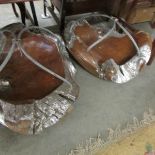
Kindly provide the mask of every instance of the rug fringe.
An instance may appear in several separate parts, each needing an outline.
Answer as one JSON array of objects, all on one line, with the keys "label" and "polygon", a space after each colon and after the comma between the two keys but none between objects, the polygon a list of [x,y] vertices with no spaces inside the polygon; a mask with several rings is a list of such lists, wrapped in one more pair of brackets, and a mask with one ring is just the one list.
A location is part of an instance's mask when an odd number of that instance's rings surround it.
[{"label": "rug fringe", "polygon": [[123,138],[132,134],[136,132],[137,130],[148,126],[155,121],[155,115],[152,109],[149,109],[148,112],[144,112],[143,117],[143,118],[140,122],[135,116],[133,119],[132,123],[127,123],[126,128],[122,129],[121,130],[121,125],[118,125],[115,130],[114,130],[110,128],[108,130],[108,136],[105,141],[99,134],[97,137],[98,138],[91,138],[86,141],[85,144],[78,145],[75,150],[73,150],[68,154],[65,155],[92,155],[98,151],[99,149],[104,148],[108,145],[116,142]]}]

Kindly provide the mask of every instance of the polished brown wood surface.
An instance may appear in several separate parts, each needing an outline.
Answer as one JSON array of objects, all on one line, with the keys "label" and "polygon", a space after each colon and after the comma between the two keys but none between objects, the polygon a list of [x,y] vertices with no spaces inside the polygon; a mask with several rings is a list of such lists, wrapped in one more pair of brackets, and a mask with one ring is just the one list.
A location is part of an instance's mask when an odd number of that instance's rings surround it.
[{"label": "polished brown wood surface", "polygon": [[155,58],[155,40],[154,38],[152,46],[152,50],[151,57],[148,63],[148,65],[151,65]]},{"label": "polished brown wood surface", "polygon": [[15,3],[22,2],[37,1],[38,0],[0,0],[0,4]]},{"label": "polished brown wood surface", "polygon": [[[40,99],[44,97],[50,93],[63,83],[62,82],[62,81],[58,79],[46,72],[41,69],[37,66],[35,65],[23,55],[20,51],[21,50],[17,45],[15,49],[15,51],[13,55],[4,69],[0,74],[0,81],[2,80],[7,81],[10,83],[10,87],[5,87],[1,86],[0,89],[0,98],[4,100],[12,102],[13,104],[24,103],[25,103],[25,101],[36,99]],[[39,34],[35,34],[30,32],[25,32],[22,38],[22,44],[26,52],[37,61],[49,69],[63,77],[65,76],[64,70],[64,66],[63,61],[58,51],[56,44],[52,39],[46,38]],[[1,64],[8,52],[9,52],[7,46],[9,46],[10,44],[11,35],[6,35],[7,37],[7,45],[5,49],[2,53],[1,52],[0,59]],[[8,29],[14,29],[11,31],[19,31],[19,28],[20,27],[16,26]]]},{"label": "polished brown wood surface", "polygon": [[[86,69],[93,74],[96,75],[98,74],[97,71],[98,66],[102,65],[105,61],[111,59],[111,58],[115,60],[115,61],[118,65],[122,65],[123,64],[133,57],[137,52],[133,44],[127,35],[123,36],[119,38],[117,37],[111,36],[105,39],[89,51],[87,51],[88,48],[93,42],[98,40],[99,36],[99,35],[95,29],[86,24],[85,24],[81,26],[77,26],[74,31],[75,35],[80,39],[75,40],[72,48],[70,49],[71,53],[80,64]],[[136,40],[139,47],[144,46],[142,45],[148,44],[151,48],[152,44],[152,40],[150,36],[147,33],[139,31],[135,31],[134,36],[135,40]]]},{"label": "polished brown wood surface", "polygon": [[155,1],[153,0],[123,0],[121,4],[120,9],[119,16],[125,19],[128,23],[132,24],[134,23],[138,23],[142,22],[151,21],[154,15],[155,7]]}]

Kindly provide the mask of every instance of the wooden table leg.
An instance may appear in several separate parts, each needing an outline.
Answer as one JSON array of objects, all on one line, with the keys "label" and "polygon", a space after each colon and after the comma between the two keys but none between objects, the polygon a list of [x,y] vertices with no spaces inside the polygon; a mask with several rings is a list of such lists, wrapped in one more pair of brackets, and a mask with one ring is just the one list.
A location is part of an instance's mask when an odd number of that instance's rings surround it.
[{"label": "wooden table leg", "polygon": [[23,24],[26,25],[25,18],[26,20],[26,10],[25,3],[21,2],[17,2],[19,3],[15,3],[18,5],[21,15],[21,19]]},{"label": "wooden table leg", "polygon": [[155,58],[155,39],[152,44],[152,51],[150,59],[147,65],[151,65],[153,61]]},{"label": "wooden table leg", "polygon": [[155,28],[155,13],[154,13],[151,23],[151,27],[154,28]]},{"label": "wooden table leg", "polygon": [[54,6],[52,2],[52,0],[50,0],[52,10],[54,11]]},{"label": "wooden table leg", "polygon": [[43,3],[44,9],[44,14],[46,18],[47,15],[47,11],[46,4],[46,0],[44,0],[44,5]]},{"label": "wooden table leg", "polygon": [[33,1],[28,2],[30,3],[30,5],[33,16],[35,26],[38,26],[38,22],[36,14],[35,7]]},{"label": "wooden table leg", "polygon": [[12,3],[12,7],[15,15],[16,17],[20,17],[19,16],[16,10],[15,3]]},{"label": "wooden table leg", "polygon": [[30,20],[33,25],[35,25],[34,21],[28,10],[26,8],[26,18]]},{"label": "wooden table leg", "polygon": [[62,3],[60,11],[60,26],[59,24],[60,33],[63,34],[65,25],[65,19],[66,13],[65,9],[64,9],[66,4],[66,0],[62,0]]}]

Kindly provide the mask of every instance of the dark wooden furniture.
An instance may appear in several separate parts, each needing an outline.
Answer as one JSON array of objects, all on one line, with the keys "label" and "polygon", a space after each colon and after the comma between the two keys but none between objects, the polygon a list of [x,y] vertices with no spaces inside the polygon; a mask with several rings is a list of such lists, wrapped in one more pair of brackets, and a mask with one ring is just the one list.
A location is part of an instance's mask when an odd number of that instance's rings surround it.
[{"label": "dark wooden furniture", "polygon": [[119,16],[120,16],[126,19],[127,22],[132,24],[134,23],[138,23],[148,21],[152,21],[154,19],[155,13],[155,0],[124,0],[122,6],[123,6],[120,12]]},{"label": "dark wooden furniture", "polygon": [[[35,9],[33,1],[35,0],[0,0],[0,4],[7,4],[11,3],[13,8],[13,10],[16,16],[18,17],[18,14],[15,7],[15,4],[18,6],[21,14],[21,19],[24,25],[25,23],[26,25],[25,19],[26,21],[26,18],[30,19],[32,23],[33,24],[37,26],[38,24],[38,22]],[[31,16],[27,9],[26,10],[25,2],[29,2],[30,4],[31,9],[33,17],[33,19]]]},{"label": "dark wooden furniture", "polygon": [[[150,21],[155,18],[154,16],[155,8],[155,0],[50,0],[51,4],[48,4],[47,0],[44,0],[44,12],[46,16],[46,8],[48,9],[54,18],[58,25],[61,33],[62,32],[63,32],[65,21],[66,16],[74,15],[79,14],[98,11],[96,12],[102,12],[106,13],[110,15],[121,17],[125,19],[128,23],[135,23],[147,21]],[[59,13],[59,18],[57,15],[54,10],[55,8],[57,9]],[[155,25],[153,21],[151,25]]]},{"label": "dark wooden furniture", "polygon": [[[114,1],[112,0],[50,0],[51,4],[48,4],[47,0],[44,0],[44,11],[46,16],[46,8],[48,9],[54,18],[57,23],[59,27],[61,32],[63,32],[65,20],[66,16],[75,15],[84,13],[95,12],[104,12],[108,13],[109,12],[114,15],[117,15],[118,13],[118,9],[120,5],[121,1],[121,0]],[[57,16],[54,11],[54,7],[55,8],[58,10],[60,17]]]},{"label": "dark wooden furniture", "polygon": [[154,13],[151,23],[152,28],[155,28],[155,13]]}]

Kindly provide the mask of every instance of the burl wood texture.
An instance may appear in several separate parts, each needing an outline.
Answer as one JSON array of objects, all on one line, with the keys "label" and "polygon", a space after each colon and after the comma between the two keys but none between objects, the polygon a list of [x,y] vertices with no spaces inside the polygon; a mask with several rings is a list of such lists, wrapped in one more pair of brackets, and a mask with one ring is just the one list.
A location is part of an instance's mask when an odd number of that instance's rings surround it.
[{"label": "burl wood texture", "polygon": [[[9,81],[10,85],[10,87],[0,87],[0,99],[1,99],[12,102],[13,104],[24,103],[28,103],[28,100],[39,99],[43,98],[54,90],[63,83],[62,82],[62,81],[58,79],[46,72],[41,69],[37,66],[35,65],[29,60],[20,52],[20,47],[19,49],[17,45],[15,49],[15,51],[13,55],[4,69],[0,74],[0,80],[4,80]],[[26,32],[23,36],[22,41],[23,46],[27,53],[37,61],[46,67],[59,75],[63,77],[65,77],[64,68],[64,66],[62,58],[58,52],[58,49],[55,43],[52,39],[48,39],[39,34],[33,34],[30,32]],[[1,64],[8,52],[7,47],[6,47],[2,54],[1,52],[0,58],[0,62]],[[9,44],[11,38],[11,37],[10,38],[8,34],[7,40]],[[8,47],[10,45],[8,44],[7,44]]]},{"label": "burl wood texture", "polygon": [[[89,51],[87,51],[88,47],[95,41],[98,39],[99,35],[97,31],[92,27],[86,24],[85,24],[81,26],[77,26],[74,31],[75,35],[79,37],[80,39],[75,40],[73,47],[70,50],[72,54],[79,63],[86,69],[90,72],[95,75],[98,75],[97,71],[96,71],[98,66],[99,66],[107,60],[113,58],[118,65],[122,65],[123,64],[133,57],[137,52],[133,44],[127,35],[119,38],[112,36],[105,39],[94,47],[94,48]],[[146,43],[150,45],[151,48],[152,44],[152,40],[151,37],[147,34],[143,32],[137,31],[134,35],[135,40],[136,40],[139,47],[143,46]]]}]

